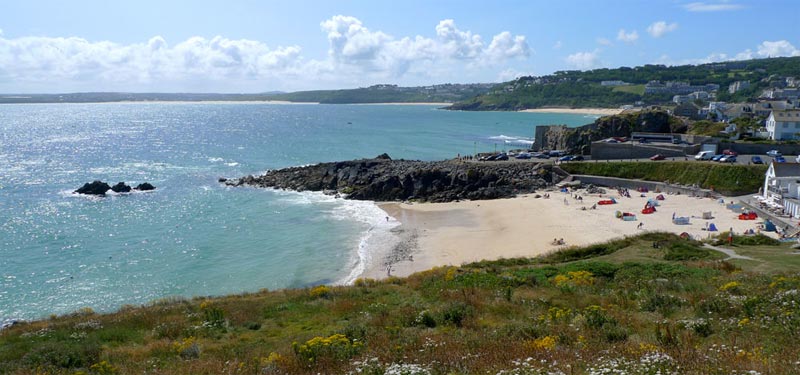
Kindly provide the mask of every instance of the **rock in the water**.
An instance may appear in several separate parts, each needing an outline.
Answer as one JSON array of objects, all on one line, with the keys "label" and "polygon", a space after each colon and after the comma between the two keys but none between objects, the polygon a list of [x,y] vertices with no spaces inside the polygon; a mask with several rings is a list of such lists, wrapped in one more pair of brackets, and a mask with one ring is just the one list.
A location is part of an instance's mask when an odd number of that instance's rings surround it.
[{"label": "rock in the water", "polygon": [[382,153],[382,154],[377,156],[375,159],[386,160],[392,160],[390,156],[386,153]]},{"label": "rock in the water", "polygon": [[127,185],[123,182],[118,182],[118,183],[111,187],[111,190],[117,193],[126,193],[130,192],[132,188],[128,185]]},{"label": "rock in the water", "polygon": [[82,187],[73,192],[80,194],[95,195],[105,195],[106,192],[112,188],[106,183],[98,180],[92,181],[94,182],[84,184]]},{"label": "rock in the water", "polygon": [[145,182],[136,186],[135,189],[141,191],[148,191],[156,189],[155,186],[154,186],[147,182]]},{"label": "rock in the water", "polygon": [[224,177],[220,177],[218,180],[219,183],[225,183],[228,179]]}]

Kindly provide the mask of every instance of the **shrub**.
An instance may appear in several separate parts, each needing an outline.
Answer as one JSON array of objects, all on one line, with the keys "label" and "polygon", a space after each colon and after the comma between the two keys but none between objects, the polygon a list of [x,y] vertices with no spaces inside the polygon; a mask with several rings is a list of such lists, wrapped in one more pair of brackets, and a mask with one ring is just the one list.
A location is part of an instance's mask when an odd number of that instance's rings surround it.
[{"label": "shrub", "polygon": [[676,242],[669,245],[664,256],[664,260],[675,261],[699,260],[708,258],[712,255],[709,250],[701,248],[688,242]]},{"label": "shrub", "polygon": [[442,313],[442,321],[446,324],[451,324],[457,327],[461,327],[464,319],[467,317],[469,310],[467,305],[460,302],[455,302],[457,303],[452,303],[445,307]]},{"label": "shrub", "polygon": [[347,359],[358,353],[363,346],[362,342],[352,341],[342,334],[335,334],[328,337],[322,337],[318,336],[311,339],[302,344],[294,342],[292,346],[295,353],[302,362],[310,364],[324,358],[328,359],[339,360]]},{"label": "shrub", "polygon": [[527,343],[527,346],[535,351],[546,351],[553,350],[556,346],[557,341],[557,337],[548,335],[543,337],[532,340]]},{"label": "shrub", "polygon": [[42,344],[30,351],[23,357],[22,362],[33,368],[40,367],[46,367],[50,366],[64,368],[75,368],[86,367],[93,363],[97,362],[101,350],[100,345],[96,342],[92,341],[72,342],[65,341],[61,342],[47,342]]},{"label": "shrub", "polygon": [[331,296],[332,292],[331,288],[325,285],[320,285],[313,288],[309,291],[309,296],[313,298],[327,298]]},{"label": "shrub", "polygon": [[192,359],[196,359],[200,357],[201,350],[194,337],[190,336],[191,337],[184,338],[183,340],[174,342],[172,346],[174,352],[180,356],[183,359],[187,360]]}]

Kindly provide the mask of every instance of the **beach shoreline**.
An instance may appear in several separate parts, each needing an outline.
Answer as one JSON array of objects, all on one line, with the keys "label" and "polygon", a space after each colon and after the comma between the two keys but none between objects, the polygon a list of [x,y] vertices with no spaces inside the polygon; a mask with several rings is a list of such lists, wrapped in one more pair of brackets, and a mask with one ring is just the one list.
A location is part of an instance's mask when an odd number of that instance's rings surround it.
[{"label": "beach shoreline", "polygon": [[533,113],[552,113],[573,114],[604,115],[616,115],[621,113],[624,111],[622,109],[606,108],[565,108],[550,107],[546,108],[527,109],[521,110],[518,112]]},{"label": "beach shoreline", "polygon": [[[614,189],[606,189],[606,194],[588,194],[585,189],[564,193],[552,189],[538,194],[550,194],[549,200],[532,194],[506,199],[436,203],[378,203],[379,207],[402,224],[396,230],[400,238],[400,245],[387,254],[376,254],[375,261],[360,277],[379,279],[394,276],[401,277],[440,266],[456,266],[477,261],[522,257],[533,257],[573,246],[584,246],[651,231],[660,231],[678,234],[686,232],[694,238],[703,239],[720,232],[710,232],[704,229],[712,223],[721,232],[732,228],[735,234],[756,228],[757,221],[738,220],[737,214],[727,209],[724,204],[715,199],[652,192],[646,193],[630,192],[631,197],[621,197]],[[664,196],[654,214],[642,214],[641,210],[649,199],[655,199],[660,194]],[[626,221],[616,218],[616,211],[634,213],[637,221]],[[677,225],[671,220],[673,215],[690,218],[690,225]],[[619,203],[610,205],[595,205],[598,201],[613,198]],[[711,212],[713,219],[702,219],[703,212]],[[564,239],[564,245],[552,245],[555,239]],[[776,237],[775,232],[766,234]]]}]

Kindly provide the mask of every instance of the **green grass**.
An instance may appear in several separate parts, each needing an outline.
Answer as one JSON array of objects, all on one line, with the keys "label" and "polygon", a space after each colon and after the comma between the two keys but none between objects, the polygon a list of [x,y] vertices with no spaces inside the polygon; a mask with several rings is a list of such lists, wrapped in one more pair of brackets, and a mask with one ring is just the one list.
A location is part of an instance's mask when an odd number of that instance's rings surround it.
[{"label": "green grass", "polygon": [[727,374],[754,371],[773,374],[793,374],[800,351],[800,309],[792,292],[800,288],[800,256],[791,259],[787,245],[739,245],[735,251],[760,259],[746,264],[771,265],[761,270],[782,272],[778,274],[744,272],[699,244],[667,233],[647,233],[582,248],[571,248],[537,258],[485,261],[458,267],[440,267],[404,278],[392,278],[380,281],[363,279],[348,287],[334,286],[261,292],[213,298],[173,299],[138,307],[126,307],[113,314],[96,314],[88,310],[46,320],[20,324],[0,332],[0,374],[318,374],[351,373],[458,374],[491,373],[535,374],[550,373],[587,374],[616,368],[615,373],[682,373]]},{"label": "green grass", "polygon": [[628,162],[598,163],[588,162],[562,164],[561,168],[570,173],[645,180],[662,182],[667,181],[687,185],[696,184],[701,187],[708,189],[712,188],[717,192],[727,195],[740,195],[755,192],[763,183],[763,178],[767,167],[762,165],[729,165],[716,163],[686,162],[675,162],[663,161],[658,163]]},{"label": "green grass", "polygon": [[619,92],[630,93],[638,95],[644,95],[645,87],[645,85],[630,85],[626,86],[615,86],[612,91],[615,92]]}]

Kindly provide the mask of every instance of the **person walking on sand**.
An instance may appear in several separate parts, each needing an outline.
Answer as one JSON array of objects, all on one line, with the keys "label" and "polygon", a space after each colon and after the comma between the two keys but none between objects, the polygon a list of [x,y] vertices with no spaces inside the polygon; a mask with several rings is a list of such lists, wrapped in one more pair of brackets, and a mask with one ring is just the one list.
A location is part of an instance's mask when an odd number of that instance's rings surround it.
[{"label": "person walking on sand", "polygon": [[637,227],[637,229],[642,229],[643,227],[643,222],[640,222]]}]

